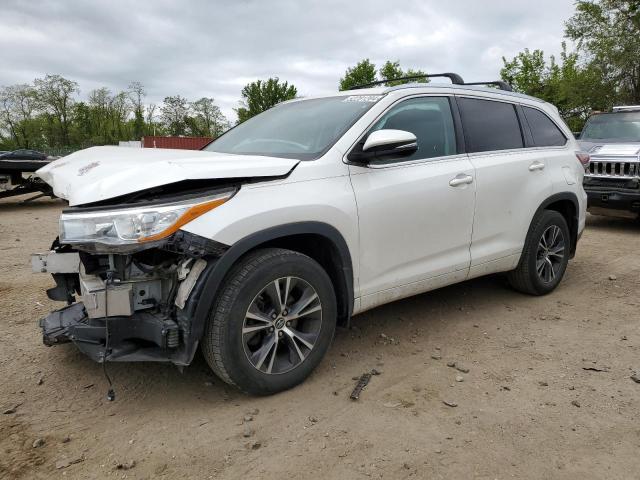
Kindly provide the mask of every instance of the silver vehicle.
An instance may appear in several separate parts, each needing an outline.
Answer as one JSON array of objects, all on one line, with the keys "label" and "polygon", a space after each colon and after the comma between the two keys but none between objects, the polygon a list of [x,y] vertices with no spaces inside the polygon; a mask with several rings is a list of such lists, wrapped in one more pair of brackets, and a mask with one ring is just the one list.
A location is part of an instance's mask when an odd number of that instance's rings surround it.
[{"label": "silver vehicle", "polygon": [[588,211],[593,214],[632,218],[639,218],[640,214],[640,105],[614,107],[612,112],[595,114],[589,118],[579,138],[581,148],[591,156],[584,179],[584,188],[588,196]]}]

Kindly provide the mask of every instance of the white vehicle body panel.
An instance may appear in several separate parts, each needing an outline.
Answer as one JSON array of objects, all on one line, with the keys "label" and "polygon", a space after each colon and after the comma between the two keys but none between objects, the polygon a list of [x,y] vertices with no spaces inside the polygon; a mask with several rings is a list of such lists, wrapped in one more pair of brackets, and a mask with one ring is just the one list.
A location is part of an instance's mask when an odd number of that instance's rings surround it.
[{"label": "white vehicle body panel", "polygon": [[466,277],[470,262],[471,229],[473,222],[475,188],[473,183],[453,187],[448,183],[458,175],[473,175],[473,167],[465,155],[405,163],[401,162],[384,167],[374,168],[351,166],[352,182],[357,200],[360,235],[361,292],[363,308],[369,308],[388,301],[389,295],[396,299],[413,293],[418,283],[431,278],[463,270],[462,278]]},{"label": "white vehicle body panel", "polygon": [[530,222],[540,204],[552,194],[552,183],[546,168],[530,171],[529,167],[537,162],[541,164],[546,164],[546,155],[522,149],[497,152],[472,153],[469,157],[476,170],[476,205],[471,253],[473,267],[521,252]]},{"label": "white vehicle body panel", "polygon": [[183,230],[230,245],[252,234],[272,227],[301,222],[321,222],[336,228],[342,235],[349,248],[354,274],[354,289],[358,293],[358,230],[356,206],[347,166],[338,159],[328,154],[321,159],[313,162],[302,162],[287,179],[242,186],[232,200],[201,216],[184,226]]},{"label": "white vehicle body panel", "polygon": [[[338,229],[348,246],[353,268],[354,313],[401,298],[481,275],[514,269],[518,263],[532,218],[541,204],[554,193],[571,192],[577,196],[579,204],[579,232],[584,228],[586,199],[582,184],[583,169],[575,157],[576,143],[566,126],[558,124],[569,139],[565,147],[535,148],[466,154],[409,162],[399,162],[382,167],[352,165],[345,161],[345,156],[359,138],[377,118],[398,100],[423,95],[454,95],[492,98],[542,109],[556,121],[558,116],[551,106],[519,96],[480,91],[474,88],[429,86],[391,90],[366,113],[319,159],[310,161],[260,156],[231,155],[199,151],[98,147],[82,151],[59,160],[38,171],[39,175],[53,187],[56,194],[68,200],[71,205],[82,205],[184,180],[274,177],[243,185],[232,199],[183,226],[182,230],[229,245],[268,228],[299,222],[321,222]],[[452,187],[449,182],[460,174],[473,177],[472,183]],[[358,91],[363,95],[380,94],[380,89]],[[539,169],[528,169],[535,162],[545,165]]]},{"label": "white vehicle body panel", "polygon": [[133,149],[117,147],[94,147],[79,151],[51,163],[36,172],[43,180],[52,186],[56,195],[69,201],[70,206],[86,204],[117,197],[125,194],[186,180],[282,176],[290,172],[299,162],[298,160],[268,157],[252,156],[228,155],[204,151],[164,149]]}]

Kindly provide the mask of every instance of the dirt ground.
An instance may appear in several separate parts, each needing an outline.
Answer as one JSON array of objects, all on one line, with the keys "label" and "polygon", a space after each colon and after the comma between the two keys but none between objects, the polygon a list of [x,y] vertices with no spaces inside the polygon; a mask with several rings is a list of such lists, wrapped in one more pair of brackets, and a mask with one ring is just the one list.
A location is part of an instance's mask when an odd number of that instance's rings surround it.
[{"label": "dirt ground", "polygon": [[[358,478],[500,479],[504,478],[617,479],[640,478],[640,385],[629,378],[640,365],[640,225],[629,221],[592,217],[562,284],[553,294],[542,298],[524,296],[509,289],[501,275],[478,279],[385,306],[355,317],[352,330],[340,329],[331,350],[317,371],[299,388],[267,398],[246,397],[212,376],[201,356],[181,374],[174,366],[157,364],[109,364],[117,395],[116,402],[105,401],[107,386],[100,366],[78,353],[72,344],[49,348],[42,345],[37,320],[59,304],[48,300],[44,290],[53,284],[48,275],[30,273],[29,253],[47,250],[56,233],[61,201],[43,201],[24,206],[15,199],[0,202],[0,409],[0,428],[0,478],[185,478],[345,479]],[[355,377],[374,368],[379,371],[357,401],[349,400]],[[447,366],[448,361],[462,365],[468,374]]]}]

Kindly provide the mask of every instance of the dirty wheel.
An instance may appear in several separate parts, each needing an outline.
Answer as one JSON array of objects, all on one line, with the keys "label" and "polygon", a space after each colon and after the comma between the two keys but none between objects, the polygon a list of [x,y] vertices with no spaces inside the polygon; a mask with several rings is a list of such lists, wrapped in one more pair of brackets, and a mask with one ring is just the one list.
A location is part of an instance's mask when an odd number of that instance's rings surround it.
[{"label": "dirty wheel", "polygon": [[257,394],[268,394],[291,388],[304,380],[318,364],[328,349],[335,330],[336,318],[336,300],[331,281],[321,266],[311,258],[296,252],[280,249],[265,249],[247,255],[228,275],[211,315],[203,341],[203,353],[210,366],[219,377],[248,393]]},{"label": "dirty wheel", "polygon": [[509,283],[517,290],[534,295],[543,295],[554,290],[561,280],[566,270],[570,253],[570,235],[566,220],[559,212],[545,210],[534,220],[527,237],[520,262],[516,270],[508,274]]}]

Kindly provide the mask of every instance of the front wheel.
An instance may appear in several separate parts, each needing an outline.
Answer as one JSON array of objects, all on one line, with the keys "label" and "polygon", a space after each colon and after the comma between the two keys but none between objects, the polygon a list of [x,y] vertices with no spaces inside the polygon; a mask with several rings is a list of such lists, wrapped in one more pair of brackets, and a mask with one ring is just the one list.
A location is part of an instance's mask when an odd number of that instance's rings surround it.
[{"label": "front wheel", "polygon": [[518,267],[507,275],[509,282],[516,290],[533,295],[544,295],[554,290],[560,282],[566,270],[569,258],[571,241],[568,226],[564,217],[556,211],[544,210],[534,219],[526,240],[524,249]]},{"label": "front wheel", "polygon": [[330,345],[336,326],[336,298],[330,278],[321,266],[308,256],[289,250],[271,248],[254,252],[241,259],[229,274],[212,311],[203,340],[202,350],[209,365],[220,378],[248,393],[262,395],[285,390],[302,382],[320,362]]}]

